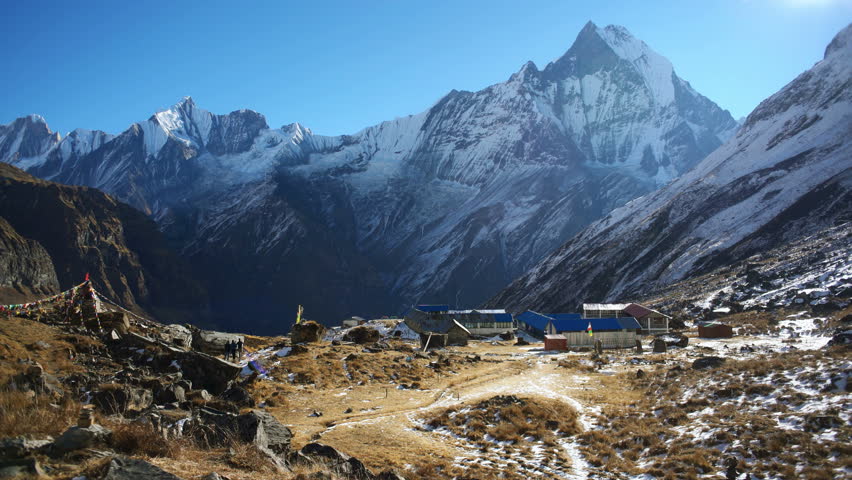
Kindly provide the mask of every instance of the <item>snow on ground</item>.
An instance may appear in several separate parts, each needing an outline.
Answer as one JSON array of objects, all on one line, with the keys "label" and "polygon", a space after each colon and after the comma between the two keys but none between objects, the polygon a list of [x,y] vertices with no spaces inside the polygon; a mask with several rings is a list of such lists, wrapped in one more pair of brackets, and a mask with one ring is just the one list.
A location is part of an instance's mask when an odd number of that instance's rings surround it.
[{"label": "snow on ground", "polygon": [[[553,373],[544,373],[554,364],[548,359],[538,357],[534,349],[527,349],[516,355],[534,362],[534,369],[519,376],[513,375],[490,382],[472,391],[462,392],[444,392],[438,400],[428,406],[411,412],[406,415],[409,421],[420,429],[446,435],[456,440],[456,446],[465,452],[455,459],[457,465],[463,467],[474,464],[526,472],[531,476],[539,476],[543,473],[554,478],[587,479],[589,466],[580,451],[576,437],[561,438],[558,442],[567,457],[571,459],[571,469],[563,469],[558,466],[542,463],[543,458],[533,456],[531,462],[529,457],[514,452],[505,445],[496,444],[491,454],[484,456],[479,446],[463,437],[459,437],[441,429],[430,429],[422,419],[425,413],[500,395],[511,395],[548,398],[562,401],[570,405],[577,411],[578,421],[584,430],[591,428],[593,424],[587,416],[588,411],[579,401],[560,391],[572,388],[564,384],[563,376]],[[547,446],[535,444],[533,448],[547,448]]]},{"label": "snow on ground", "polygon": [[812,317],[803,312],[791,315],[778,323],[779,334],[768,334],[744,336],[736,336],[739,328],[735,329],[735,336],[727,339],[723,338],[706,339],[698,337],[689,339],[690,346],[713,350],[715,355],[724,356],[748,356],[752,353],[748,349],[752,348],[763,353],[774,351],[779,352],[784,352],[792,350],[815,350],[823,348],[832,337],[819,334],[819,324],[826,319],[819,317]]}]

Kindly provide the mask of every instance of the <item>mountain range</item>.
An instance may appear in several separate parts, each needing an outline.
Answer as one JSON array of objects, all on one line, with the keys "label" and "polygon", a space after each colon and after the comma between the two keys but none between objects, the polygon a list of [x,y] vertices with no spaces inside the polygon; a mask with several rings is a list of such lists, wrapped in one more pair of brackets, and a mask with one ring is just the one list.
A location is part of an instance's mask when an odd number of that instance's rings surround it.
[{"label": "mountain range", "polygon": [[286,329],[298,304],[305,305],[307,316],[331,322],[351,314],[396,314],[416,302],[439,301],[461,306],[481,303],[533,266],[589,224],[639,196],[652,192],[682,175],[733,136],[740,124],[676,75],[672,64],[620,26],[599,27],[589,22],[563,56],[540,69],[530,61],[506,81],[476,92],[452,91],[423,113],[384,122],[351,135],[321,136],[298,124],[271,129],[261,114],[245,109],[218,116],[200,108],[189,97],[116,135],[80,129],[63,136],[50,131],[44,119],[34,114],[0,127],[0,160],[57,183],[96,187],[146,213],[157,222],[172,249],[185,259],[211,296],[211,322],[225,325],[250,319],[258,332]]}]

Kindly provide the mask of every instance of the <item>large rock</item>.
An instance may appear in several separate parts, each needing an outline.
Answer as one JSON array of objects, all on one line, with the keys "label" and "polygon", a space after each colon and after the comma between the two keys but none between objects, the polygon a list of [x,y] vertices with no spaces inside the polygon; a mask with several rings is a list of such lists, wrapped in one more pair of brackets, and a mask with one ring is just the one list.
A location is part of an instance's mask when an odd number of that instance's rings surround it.
[{"label": "large rock", "polygon": [[232,386],[222,393],[219,397],[221,399],[235,404],[240,407],[255,407],[255,400],[247,390],[239,386]]},{"label": "large rock", "polygon": [[329,446],[317,443],[309,443],[290,457],[291,462],[310,465],[322,465],[336,474],[344,478],[363,480],[372,480],[374,476],[361,461],[337,450]]},{"label": "large rock", "polygon": [[688,344],[689,339],[684,334],[673,332],[662,334],[657,336],[656,339],[660,339],[664,341],[668,347],[676,347],[685,348]]},{"label": "large rock", "polygon": [[55,376],[45,373],[43,367],[37,363],[27,365],[23,372],[13,376],[9,384],[14,389],[22,391],[30,391],[39,394],[46,394],[58,399],[64,396],[64,391],[61,386],[61,383]]},{"label": "large rock", "polygon": [[51,450],[54,455],[62,455],[70,452],[108,443],[112,434],[110,430],[100,425],[95,424],[85,428],[76,426],[71,427],[61,434],[53,443]]},{"label": "large rock", "polygon": [[655,339],[654,339],[652,344],[653,346],[653,352],[656,353],[666,353],[667,351],[667,344],[664,339],[657,338]]},{"label": "large rock", "polygon": [[177,402],[181,403],[187,400],[184,388],[182,386],[175,384],[170,384],[154,391],[154,397],[156,404],[160,405]]},{"label": "large rock", "polygon": [[107,384],[100,387],[101,389],[92,393],[91,401],[98,409],[107,414],[122,414],[127,411],[133,409],[141,410],[150,406],[153,402],[153,395],[150,390],[121,384]]},{"label": "large rock", "polygon": [[707,356],[695,360],[692,365],[692,368],[698,370],[704,369],[717,368],[724,364],[726,360],[725,358],[716,356]]},{"label": "large rock", "polygon": [[181,480],[181,478],[143,460],[130,458],[122,456],[116,456],[111,460],[106,473],[102,480]]},{"label": "large rock", "polygon": [[275,453],[285,455],[289,453],[292,437],[292,433],[289,428],[284,425],[273,416],[267,412],[256,410],[251,412],[262,421],[263,427],[266,433],[267,441],[267,447]]},{"label": "large rock", "polygon": [[377,342],[381,337],[379,331],[374,328],[365,326],[357,326],[347,331],[342,340],[353,342],[357,344],[364,344]]},{"label": "large rock", "polygon": [[192,331],[188,328],[182,325],[176,324],[164,325],[160,331],[160,335],[165,341],[184,348],[191,348],[193,337]]},{"label": "large rock", "polygon": [[277,455],[285,456],[289,453],[292,436],[291,431],[270,414],[260,411],[253,411],[238,415],[204,407],[197,410],[189,430],[196,438],[211,446],[223,446],[235,438],[247,443],[251,443],[263,450],[268,450]]},{"label": "large rock", "polygon": [[302,343],[308,343],[319,342],[323,337],[326,330],[324,326],[313,321],[308,321],[294,325],[291,332],[291,341],[293,344]]},{"label": "large rock", "polygon": [[22,458],[33,454],[43,449],[52,443],[53,439],[31,439],[24,437],[16,437],[14,438],[5,438],[0,441],[0,458]]},{"label": "large rock", "polygon": [[214,394],[218,394],[226,390],[230,382],[236,378],[242,369],[239,365],[229,362],[217,357],[194,351],[183,351],[172,348],[171,353],[178,364],[184,378],[192,382],[193,387],[204,389]]},{"label": "large rock", "polygon": [[46,474],[38,462],[35,458],[4,459],[0,459],[0,478],[10,478],[22,476],[35,477],[40,477]]}]

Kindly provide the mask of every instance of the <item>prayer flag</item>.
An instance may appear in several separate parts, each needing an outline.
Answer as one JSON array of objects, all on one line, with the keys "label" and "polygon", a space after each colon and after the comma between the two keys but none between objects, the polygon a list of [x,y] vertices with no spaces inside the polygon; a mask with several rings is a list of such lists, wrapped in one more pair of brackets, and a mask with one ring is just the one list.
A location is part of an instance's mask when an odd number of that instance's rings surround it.
[{"label": "prayer flag", "polygon": [[588,332],[589,336],[593,336],[593,331],[591,323],[589,321],[587,329],[587,334]]}]

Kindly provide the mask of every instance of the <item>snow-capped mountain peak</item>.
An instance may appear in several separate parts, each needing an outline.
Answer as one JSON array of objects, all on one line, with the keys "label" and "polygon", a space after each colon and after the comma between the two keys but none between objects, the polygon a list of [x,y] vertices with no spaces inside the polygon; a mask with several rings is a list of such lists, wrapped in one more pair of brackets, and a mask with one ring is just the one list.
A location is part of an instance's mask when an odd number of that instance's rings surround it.
[{"label": "snow-capped mountain peak", "polygon": [[216,115],[197,106],[191,97],[187,96],[170,108],[157,112],[146,121],[139,124],[144,136],[145,151],[148,156],[156,157],[170,139],[197,151],[210,150],[216,153],[235,153],[247,150],[260,132],[269,128],[263,115],[251,110],[245,109],[236,110],[226,115]]},{"label": "snow-capped mountain peak", "polygon": [[825,58],[757,106],[734,137],[685,174],[659,190],[624,205],[582,231],[490,302],[494,305],[551,310],[570,309],[589,299],[605,301],[630,298],[773,248],[782,248],[785,242],[797,241],[831,226],[852,225],[852,140],[852,25],[841,31],[827,48]]},{"label": "snow-capped mountain peak", "polygon": [[590,21],[580,32],[571,48],[561,57],[547,66],[544,72],[557,77],[576,76],[582,78],[590,76],[600,76],[600,70],[612,70],[618,68],[619,62],[625,62],[632,66],[641,77],[646,87],[652,94],[651,99],[660,106],[667,106],[675,101],[673,67],[670,61],[653,50],[646,44],[632,35],[625,27],[614,25],[601,28]]}]

